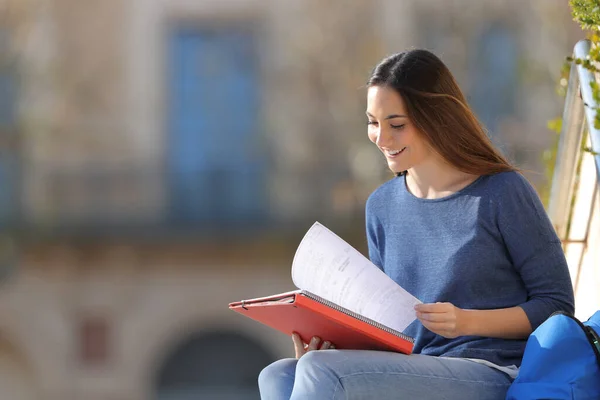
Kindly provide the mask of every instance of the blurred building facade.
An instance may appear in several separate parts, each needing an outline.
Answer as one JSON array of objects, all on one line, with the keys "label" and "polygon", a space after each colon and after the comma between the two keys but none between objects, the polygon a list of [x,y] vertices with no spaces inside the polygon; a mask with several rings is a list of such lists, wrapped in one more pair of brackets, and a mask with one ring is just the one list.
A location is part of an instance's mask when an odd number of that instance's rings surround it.
[{"label": "blurred building facade", "polygon": [[[290,339],[228,311],[228,302],[294,289],[290,277],[291,258],[302,234],[317,219],[364,252],[363,206],[368,194],[389,176],[383,159],[365,137],[364,85],[371,67],[385,55],[411,47],[425,47],[435,51],[449,65],[496,142],[523,168],[541,172],[540,153],[552,143],[545,122],[561,112],[561,100],[554,92],[560,64],[579,34],[563,1],[380,0],[359,2],[303,0],[108,0],[88,2],[73,0],[4,0],[0,44],[6,57],[0,68],[0,220],[0,264],[4,281],[0,289],[0,390],[11,399],[257,399],[256,377],[263,365],[292,353]],[[542,173],[529,176],[542,185]]]}]

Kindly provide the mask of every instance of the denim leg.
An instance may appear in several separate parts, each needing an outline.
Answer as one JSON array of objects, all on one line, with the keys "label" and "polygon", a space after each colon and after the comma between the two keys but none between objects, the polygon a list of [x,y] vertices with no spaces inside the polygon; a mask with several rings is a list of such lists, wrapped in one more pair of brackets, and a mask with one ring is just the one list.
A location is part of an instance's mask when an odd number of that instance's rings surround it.
[{"label": "denim leg", "polygon": [[[290,382],[294,382],[290,400],[339,399],[411,399],[462,400],[467,399],[490,400],[504,400],[512,379],[502,372],[481,364],[466,360],[418,355],[406,355],[389,352],[350,350],[325,350],[309,352],[300,359],[294,369],[290,361],[283,367],[278,367],[277,374],[269,373],[270,387],[277,387],[279,395],[272,398],[287,399]],[[285,382],[273,383],[273,379],[277,380],[277,376],[285,376]],[[272,397],[262,397],[267,400]]]},{"label": "denim leg", "polygon": [[264,368],[259,375],[258,382],[260,395],[262,400],[288,400],[291,395],[294,383],[296,366],[298,360],[291,358],[287,358],[276,361]]}]

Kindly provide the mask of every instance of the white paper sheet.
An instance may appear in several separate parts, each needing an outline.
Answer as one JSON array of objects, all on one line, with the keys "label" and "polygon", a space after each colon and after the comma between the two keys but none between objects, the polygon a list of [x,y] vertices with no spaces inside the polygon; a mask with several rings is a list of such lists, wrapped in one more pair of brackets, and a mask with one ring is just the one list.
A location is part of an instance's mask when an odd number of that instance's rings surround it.
[{"label": "white paper sheet", "polygon": [[305,290],[391,328],[401,332],[417,318],[413,306],[421,302],[401,287],[358,251],[317,221],[305,235],[296,252],[292,266],[292,280],[299,289]]}]

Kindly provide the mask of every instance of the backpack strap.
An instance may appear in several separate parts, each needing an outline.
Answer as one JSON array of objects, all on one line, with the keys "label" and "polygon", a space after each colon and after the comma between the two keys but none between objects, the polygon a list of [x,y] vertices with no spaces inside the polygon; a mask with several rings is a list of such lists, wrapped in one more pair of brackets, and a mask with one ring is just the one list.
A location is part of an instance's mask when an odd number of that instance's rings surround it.
[{"label": "backpack strap", "polygon": [[600,365],[600,337],[592,327],[584,325],[586,333],[594,351],[598,362],[599,367]]}]

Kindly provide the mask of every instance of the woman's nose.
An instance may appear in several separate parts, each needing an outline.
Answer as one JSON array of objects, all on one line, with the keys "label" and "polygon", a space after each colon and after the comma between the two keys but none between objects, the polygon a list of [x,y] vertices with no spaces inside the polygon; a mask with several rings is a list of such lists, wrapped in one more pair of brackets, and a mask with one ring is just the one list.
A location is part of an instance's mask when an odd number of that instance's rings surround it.
[{"label": "woman's nose", "polygon": [[386,131],[380,128],[379,127],[377,134],[376,144],[380,147],[386,147],[389,145],[391,137],[390,136]]}]

